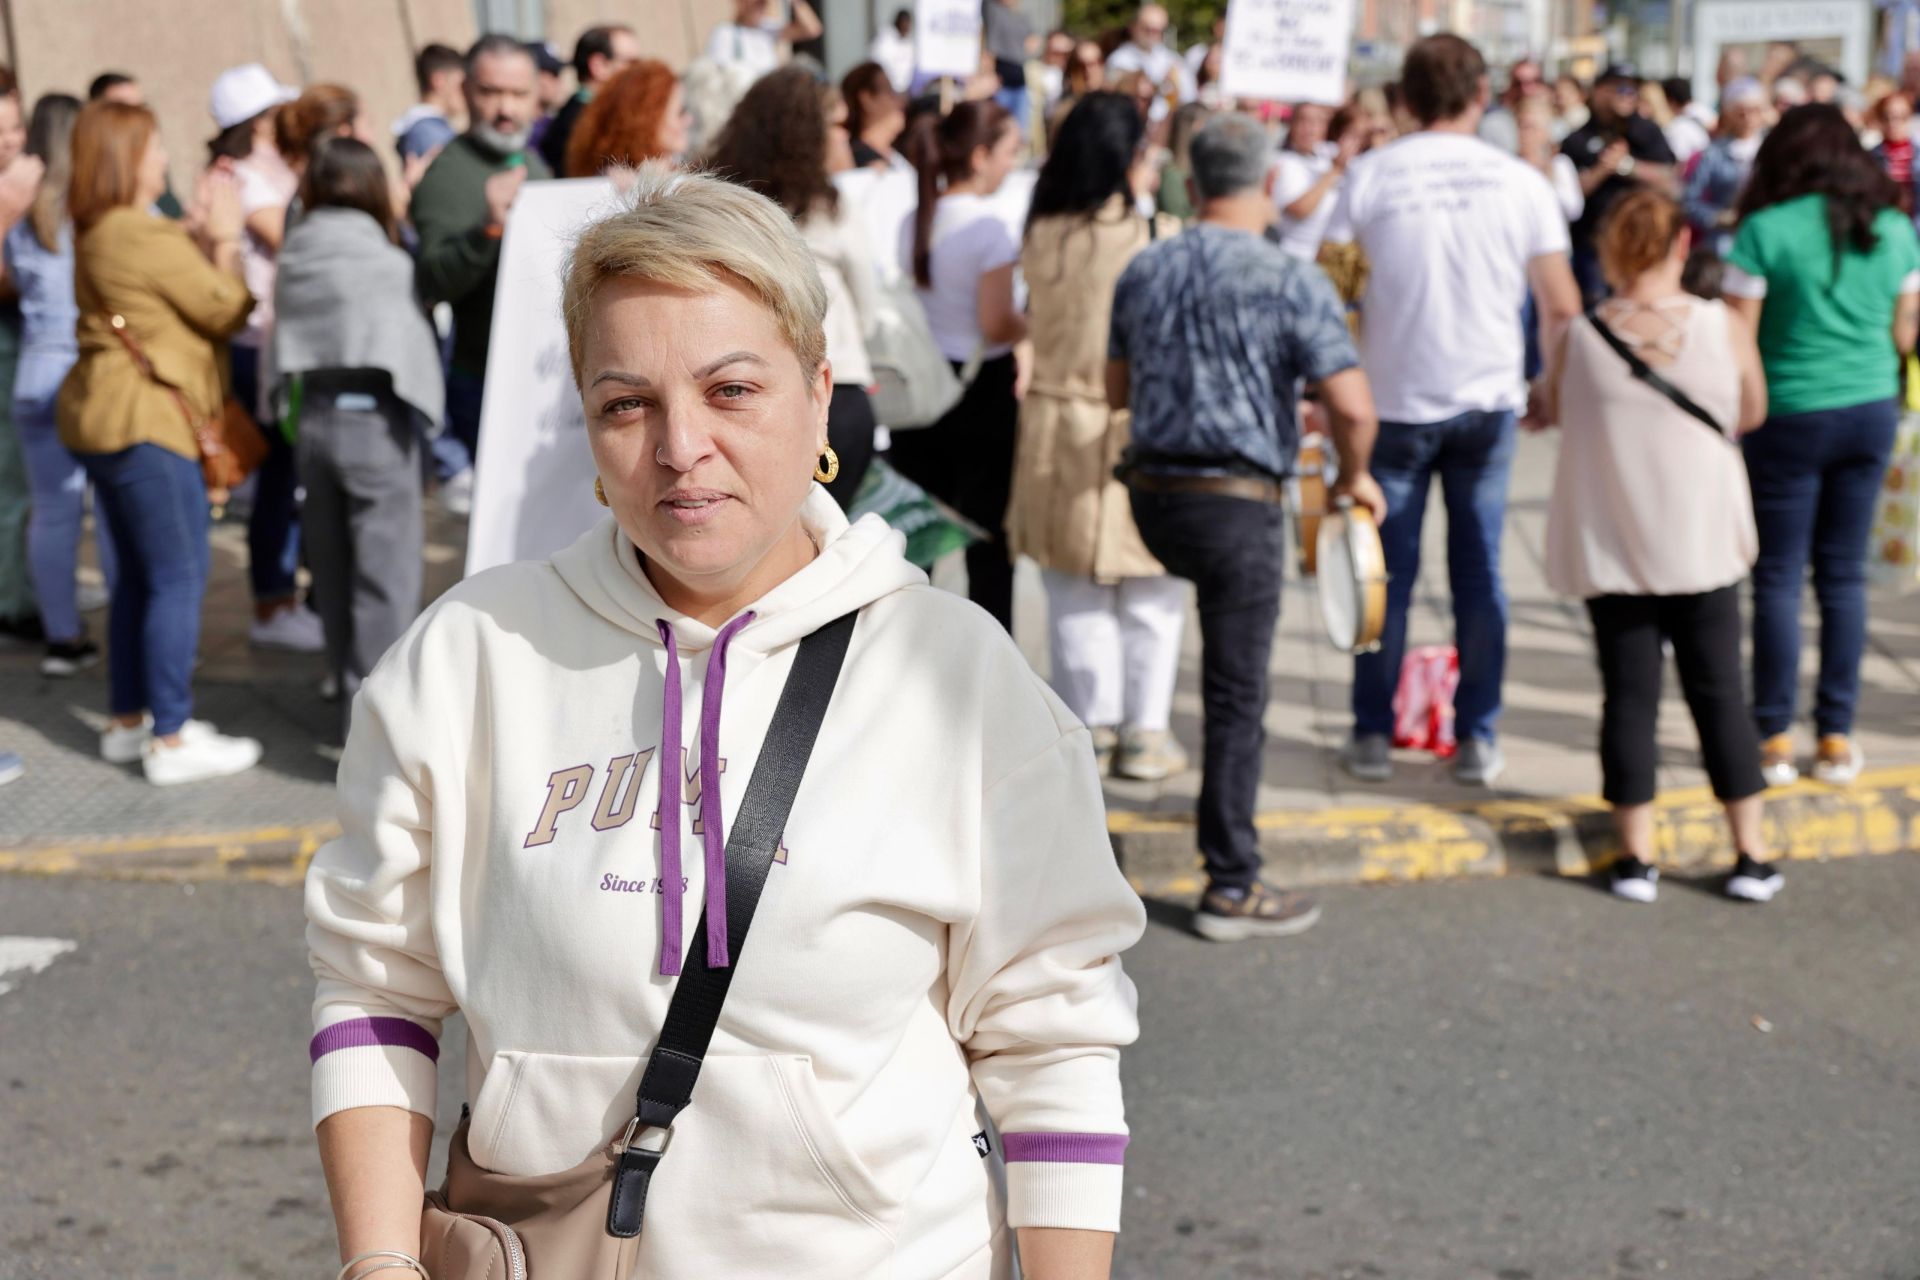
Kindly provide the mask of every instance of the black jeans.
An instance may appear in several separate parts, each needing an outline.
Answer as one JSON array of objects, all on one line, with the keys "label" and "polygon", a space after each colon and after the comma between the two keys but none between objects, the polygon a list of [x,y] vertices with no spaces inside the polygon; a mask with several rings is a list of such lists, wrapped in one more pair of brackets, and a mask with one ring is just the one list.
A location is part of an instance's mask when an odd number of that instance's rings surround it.
[{"label": "black jeans", "polygon": [[1132,514],[1148,548],[1172,574],[1195,583],[1202,638],[1203,774],[1197,814],[1198,839],[1211,887],[1245,889],[1257,878],[1262,863],[1253,819],[1262,772],[1269,661],[1280,608],[1284,554],[1284,514],[1281,506],[1220,495],[1131,491]]},{"label": "black jeans", "polygon": [[1612,805],[1629,806],[1652,802],[1656,789],[1656,722],[1664,666],[1663,640],[1671,640],[1682,687],[1698,731],[1703,757],[1716,797],[1727,803],[1758,794],[1766,786],[1760,771],[1758,738],[1744,693],[1738,586],[1729,586],[1709,593],[1675,596],[1600,596],[1586,601],[1595,632],[1605,698],[1600,739],[1605,799]]},{"label": "black jeans", "polygon": [[872,461],[876,421],[866,389],[858,385],[835,383],[832,389],[827,425],[829,442],[838,457],[840,466],[837,478],[825,487],[844,512],[851,507]]},{"label": "black jeans", "polygon": [[1008,631],[1012,631],[1013,563],[1004,532],[1017,436],[1018,404],[1014,394],[1016,373],[1014,357],[1010,354],[985,361],[955,407],[930,427],[894,434],[887,459],[900,473],[983,529],[988,539],[969,546],[966,555],[970,599],[989,611]]}]

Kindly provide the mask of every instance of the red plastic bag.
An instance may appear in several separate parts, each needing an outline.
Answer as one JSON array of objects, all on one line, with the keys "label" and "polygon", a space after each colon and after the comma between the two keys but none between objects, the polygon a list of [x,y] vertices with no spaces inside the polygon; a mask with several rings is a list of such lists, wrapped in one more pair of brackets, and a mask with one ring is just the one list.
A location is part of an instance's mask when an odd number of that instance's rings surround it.
[{"label": "red plastic bag", "polygon": [[1394,747],[1432,751],[1440,759],[1450,758],[1456,751],[1453,698],[1459,682],[1458,650],[1451,646],[1424,646],[1410,651],[1405,655],[1393,703],[1395,716]]}]

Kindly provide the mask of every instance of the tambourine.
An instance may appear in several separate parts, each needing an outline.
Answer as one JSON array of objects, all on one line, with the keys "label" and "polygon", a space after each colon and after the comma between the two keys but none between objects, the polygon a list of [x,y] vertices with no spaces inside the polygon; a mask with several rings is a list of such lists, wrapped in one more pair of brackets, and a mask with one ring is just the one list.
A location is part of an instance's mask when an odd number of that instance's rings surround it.
[{"label": "tambourine", "polygon": [[1378,650],[1387,612],[1387,576],[1381,539],[1371,513],[1348,498],[1336,499],[1334,510],[1321,519],[1317,532],[1317,587],[1323,623],[1333,646],[1354,655]]},{"label": "tambourine", "polygon": [[1324,436],[1311,431],[1302,438],[1293,476],[1289,483],[1289,496],[1295,523],[1295,537],[1301,577],[1315,577],[1317,565],[1317,542],[1320,523],[1327,512],[1328,470]]}]

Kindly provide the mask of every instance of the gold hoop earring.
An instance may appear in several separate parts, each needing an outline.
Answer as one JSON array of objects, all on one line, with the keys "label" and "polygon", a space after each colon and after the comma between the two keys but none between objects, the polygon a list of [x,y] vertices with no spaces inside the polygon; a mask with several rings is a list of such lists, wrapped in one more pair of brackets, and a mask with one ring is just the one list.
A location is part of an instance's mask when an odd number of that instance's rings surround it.
[{"label": "gold hoop earring", "polygon": [[601,478],[597,476],[593,487],[594,494],[599,504],[605,507],[610,507]]},{"label": "gold hoop earring", "polygon": [[831,484],[837,477],[840,470],[840,462],[834,449],[829,445],[823,447],[822,462],[815,467],[814,479],[823,484]]}]

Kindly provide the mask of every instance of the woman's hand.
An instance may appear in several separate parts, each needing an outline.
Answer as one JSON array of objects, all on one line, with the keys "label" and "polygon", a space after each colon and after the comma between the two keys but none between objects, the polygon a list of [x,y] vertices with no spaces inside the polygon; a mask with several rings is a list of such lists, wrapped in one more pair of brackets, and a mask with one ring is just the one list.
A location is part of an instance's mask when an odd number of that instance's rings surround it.
[{"label": "woman's hand", "polygon": [[0,173],[0,226],[11,227],[24,216],[37,196],[45,170],[45,163],[37,157],[21,154]]},{"label": "woman's hand", "polygon": [[198,224],[208,244],[237,243],[243,231],[244,219],[237,181],[229,168],[211,168],[202,174],[196,189],[195,206],[199,214]]}]

